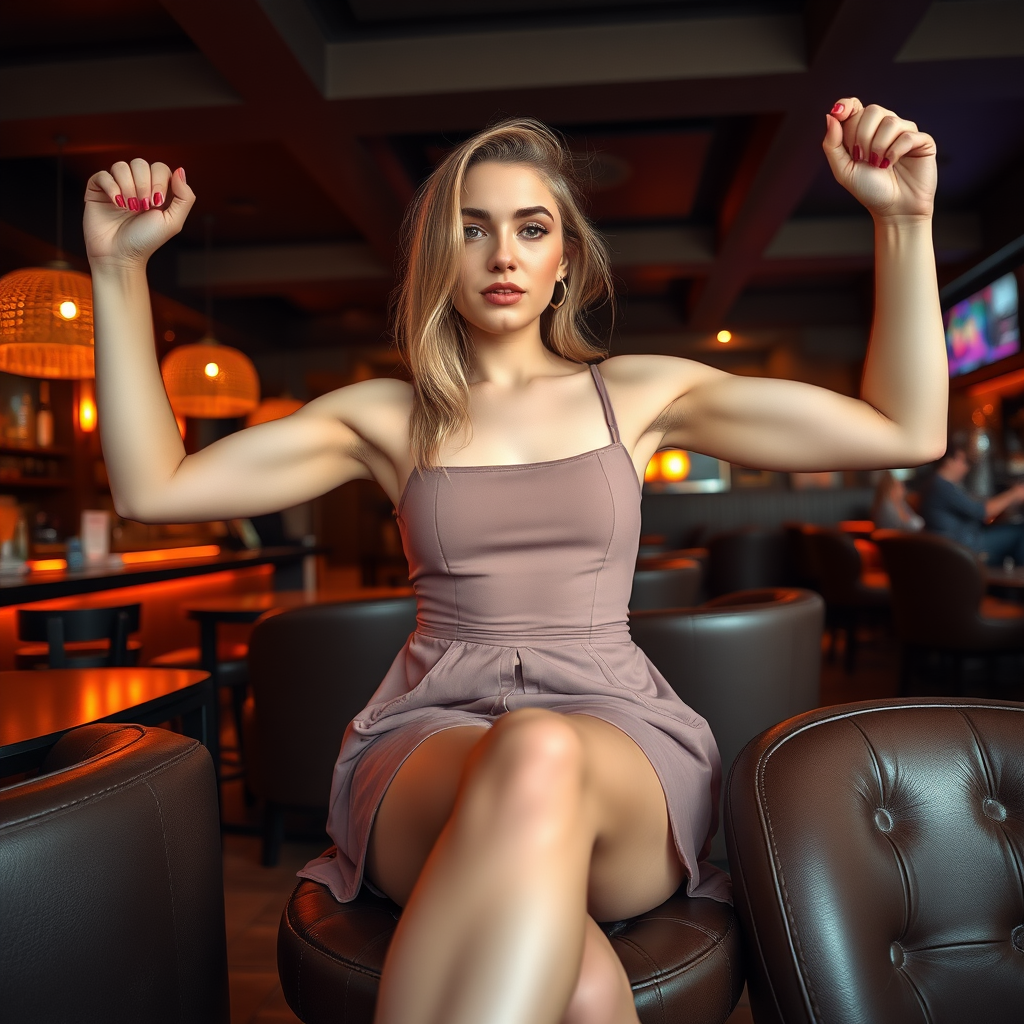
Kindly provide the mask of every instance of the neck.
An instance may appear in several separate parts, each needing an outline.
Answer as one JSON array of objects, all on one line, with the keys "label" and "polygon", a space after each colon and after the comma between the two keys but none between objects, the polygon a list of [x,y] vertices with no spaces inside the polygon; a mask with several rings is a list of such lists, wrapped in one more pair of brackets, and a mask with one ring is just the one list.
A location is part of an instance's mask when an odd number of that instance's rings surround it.
[{"label": "neck", "polygon": [[471,327],[470,334],[473,350],[473,362],[469,372],[469,384],[486,383],[509,388],[523,386],[536,378],[563,372],[573,364],[552,352],[542,343],[538,321],[518,331],[495,336]]}]

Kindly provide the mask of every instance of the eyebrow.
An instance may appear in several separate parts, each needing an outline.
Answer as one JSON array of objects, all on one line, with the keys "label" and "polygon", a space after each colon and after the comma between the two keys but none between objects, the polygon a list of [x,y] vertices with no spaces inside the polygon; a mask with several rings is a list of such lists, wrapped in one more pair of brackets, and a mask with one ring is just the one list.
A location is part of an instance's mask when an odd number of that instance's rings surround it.
[{"label": "eyebrow", "polygon": [[[554,221],[553,215],[546,207],[538,205],[538,206],[523,208],[516,210],[513,215],[513,219],[521,219],[540,214],[545,214]],[[491,215],[488,211],[476,208],[462,208],[461,213],[463,216],[467,216],[485,220],[491,219]]]}]

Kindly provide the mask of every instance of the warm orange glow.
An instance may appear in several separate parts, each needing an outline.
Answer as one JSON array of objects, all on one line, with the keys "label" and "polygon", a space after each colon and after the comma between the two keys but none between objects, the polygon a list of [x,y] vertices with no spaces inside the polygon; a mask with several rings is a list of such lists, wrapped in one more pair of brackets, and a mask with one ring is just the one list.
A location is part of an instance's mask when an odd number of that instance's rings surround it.
[{"label": "warm orange glow", "polygon": [[189,547],[127,552],[121,553],[121,557],[124,564],[134,564],[217,556],[221,548],[217,545],[200,545]]},{"label": "warm orange glow", "polygon": [[197,343],[180,346],[167,353],[161,364],[161,373],[170,403],[176,415],[199,418],[229,418],[247,415],[259,405],[259,380],[253,362],[241,351],[215,342],[211,337]]},{"label": "warm orange glow", "polygon": [[183,439],[185,438],[187,427],[185,416],[175,415],[175,421],[180,434]]},{"label": "warm orange glow", "polygon": [[984,394],[1020,390],[1024,385],[1024,370],[1017,370],[978,383],[967,388],[967,394],[972,397]]},{"label": "warm orange glow", "polygon": [[720,330],[717,335],[717,340],[719,343],[726,344],[730,342],[732,338],[732,334],[727,330]]},{"label": "warm orange glow", "polygon": [[677,450],[670,450],[662,453],[660,466],[662,479],[671,482],[682,481],[688,477],[690,470],[690,461],[686,452]]},{"label": "warm orange glow", "polygon": [[204,367],[204,372],[207,377],[212,378],[216,378],[220,372],[220,368],[217,363],[210,361]]},{"label": "warm orange glow", "polygon": [[67,566],[66,560],[61,558],[54,558],[52,559],[46,559],[30,560],[26,562],[29,571],[34,572],[57,571],[65,570]]},{"label": "warm orange glow", "polygon": [[660,476],[660,459],[657,453],[649,461],[645,470],[644,478],[645,482],[650,482],[658,480]]},{"label": "warm orange glow", "polygon": [[92,398],[83,396],[79,405],[79,424],[82,432],[89,433],[95,430],[97,423],[97,411],[95,403]]}]

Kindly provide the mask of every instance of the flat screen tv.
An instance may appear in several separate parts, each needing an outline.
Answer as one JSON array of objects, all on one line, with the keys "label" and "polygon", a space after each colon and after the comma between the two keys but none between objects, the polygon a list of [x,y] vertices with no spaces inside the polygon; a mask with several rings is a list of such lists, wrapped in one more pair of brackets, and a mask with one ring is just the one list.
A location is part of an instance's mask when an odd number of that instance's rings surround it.
[{"label": "flat screen tv", "polygon": [[1000,276],[985,287],[950,307],[943,315],[949,373],[951,377],[959,376],[1017,353],[1021,350],[1019,319],[1019,292],[1015,275],[1011,272]]}]

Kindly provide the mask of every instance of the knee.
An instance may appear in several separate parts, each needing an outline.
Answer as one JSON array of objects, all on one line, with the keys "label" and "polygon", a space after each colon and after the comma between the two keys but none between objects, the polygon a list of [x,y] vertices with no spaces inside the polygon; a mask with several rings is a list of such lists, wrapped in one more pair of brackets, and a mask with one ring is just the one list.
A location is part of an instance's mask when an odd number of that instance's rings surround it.
[{"label": "knee", "polygon": [[536,709],[524,709],[508,713],[498,722],[479,751],[478,774],[499,801],[522,805],[538,810],[557,804],[562,805],[568,799],[578,799],[582,792],[584,777],[584,746],[578,734],[562,715]]}]

